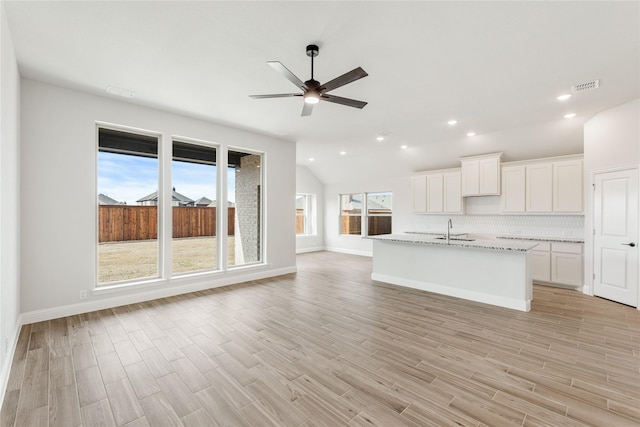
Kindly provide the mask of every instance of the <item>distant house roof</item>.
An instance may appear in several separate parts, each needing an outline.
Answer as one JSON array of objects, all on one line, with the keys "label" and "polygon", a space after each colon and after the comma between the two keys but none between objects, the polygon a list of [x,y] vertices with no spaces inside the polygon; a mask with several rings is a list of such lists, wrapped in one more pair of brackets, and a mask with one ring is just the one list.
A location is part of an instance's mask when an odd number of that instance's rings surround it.
[{"label": "distant house roof", "polygon": [[[181,204],[193,204],[194,202],[193,200],[177,192],[173,188],[172,195],[172,200],[180,203]],[[158,198],[158,192],[156,191],[136,201],[139,203],[147,201],[153,201],[157,202]]]},{"label": "distant house roof", "polygon": [[194,202],[195,206],[209,206],[212,202],[212,200],[211,200],[206,197],[202,197]]},{"label": "distant house roof", "polygon": [[[367,194],[367,208],[370,210],[392,210],[392,197],[390,193],[384,194]],[[343,207],[344,210],[362,210],[362,201],[360,197],[351,196],[349,202],[344,204]]]},{"label": "distant house roof", "polygon": [[124,203],[118,201],[102,193],[98,195],[98,204],[101,205],[123,205]]}]

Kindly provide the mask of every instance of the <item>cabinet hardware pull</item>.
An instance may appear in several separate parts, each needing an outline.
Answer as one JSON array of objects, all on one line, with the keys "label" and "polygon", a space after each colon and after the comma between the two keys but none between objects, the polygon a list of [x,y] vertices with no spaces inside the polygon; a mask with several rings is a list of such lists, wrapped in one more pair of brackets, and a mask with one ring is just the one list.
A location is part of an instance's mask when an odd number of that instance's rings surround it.
[{"label": "cabinet hardware pull", "polygon": [[633,247],[634,247],[637,245],[633,242],[629,243],[624,244],[624,243],[621,245],[627,245]]}]

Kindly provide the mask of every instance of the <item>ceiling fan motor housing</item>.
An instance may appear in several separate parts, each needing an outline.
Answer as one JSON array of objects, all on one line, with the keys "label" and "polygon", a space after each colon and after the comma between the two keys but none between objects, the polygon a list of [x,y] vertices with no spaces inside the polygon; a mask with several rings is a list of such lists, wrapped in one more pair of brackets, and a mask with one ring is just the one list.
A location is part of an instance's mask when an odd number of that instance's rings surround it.
[{"label": "ceiling fan motor housing", "polygon": [[312,57],[312,58],[318,56],[319,52],[319,48],[317,45],[311,44],[306,47],[306,52],[307,56]]}]

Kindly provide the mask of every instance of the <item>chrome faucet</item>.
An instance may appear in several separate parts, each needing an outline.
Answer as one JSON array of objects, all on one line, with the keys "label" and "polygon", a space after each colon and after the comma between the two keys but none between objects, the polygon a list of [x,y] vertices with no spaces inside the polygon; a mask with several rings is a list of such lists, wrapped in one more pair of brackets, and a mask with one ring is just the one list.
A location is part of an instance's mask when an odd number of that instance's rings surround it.
[{"label": "chrome faucet", "polygon": [[447,245],[450,241],[450,231],[452,228],[452,221],[449,217],[448,221],[446,237],[446,239]]}]

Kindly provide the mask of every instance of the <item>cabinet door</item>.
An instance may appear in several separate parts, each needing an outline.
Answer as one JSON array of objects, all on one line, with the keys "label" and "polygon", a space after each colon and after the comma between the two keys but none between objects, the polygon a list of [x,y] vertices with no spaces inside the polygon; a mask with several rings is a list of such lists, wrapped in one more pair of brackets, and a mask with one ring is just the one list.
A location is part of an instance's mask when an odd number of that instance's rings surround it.
[{"label": "cabinet door", "polygon": [[551,252],[551,281],[555,283],[577,286],[582,286],[582,255],[565,253]]},{"label": "cabinet door", "polygon": [[581,213],[583,210],[583,175],[582,160],[571,160],[573,161],[553,162],[553,212],[572,212]]},{"label": "cabinet door", "polygon": [[552,212],[552,163],[545,163],[543,164],[526,166],[526,212]]},{"label": "cabinet door", "polygon": [[502,168],[502,177],[501,202],[502,212],[515,213],[525,212],[525,166],[511,166]]},{"label": "cabinet door", "polygon": [[479,162],[479,194],[484,195],[500,195],[500,158],[490,158],[488,159],[481,159]]},{"label": "cabinet door", "polygon": [[443,199],[443,212],[448,213],[463,213],[463,201],[461,191],[462,191],[461,184],[461,172],[454,172],[452,173],[445,173],[443,176],[443,186],[444,190]]},{"label": "cabinet door", "polygon": [[425,213],[427,210],[427,195],[426,176],[416,176],[411,179],[412,189],[412,211],[418,213]]},{"label": "cabinet door", "polygon": [[532,280],[537,281],[549,282],[551,279],[551,275],[550,252],[544,251],[538,251],[532,250],[530,253],[531,266],[532,272]]},{"label": "cabinet door", "polygon": [[427,213],[443,213],[443,174],[435,174],[433,175],[427,175]]},{"label": "cabinet door", "polygon": [[479,169],[479,160],[466,160],[461,162],[462,180],[462,196],[474,196],[480,194]]}]

